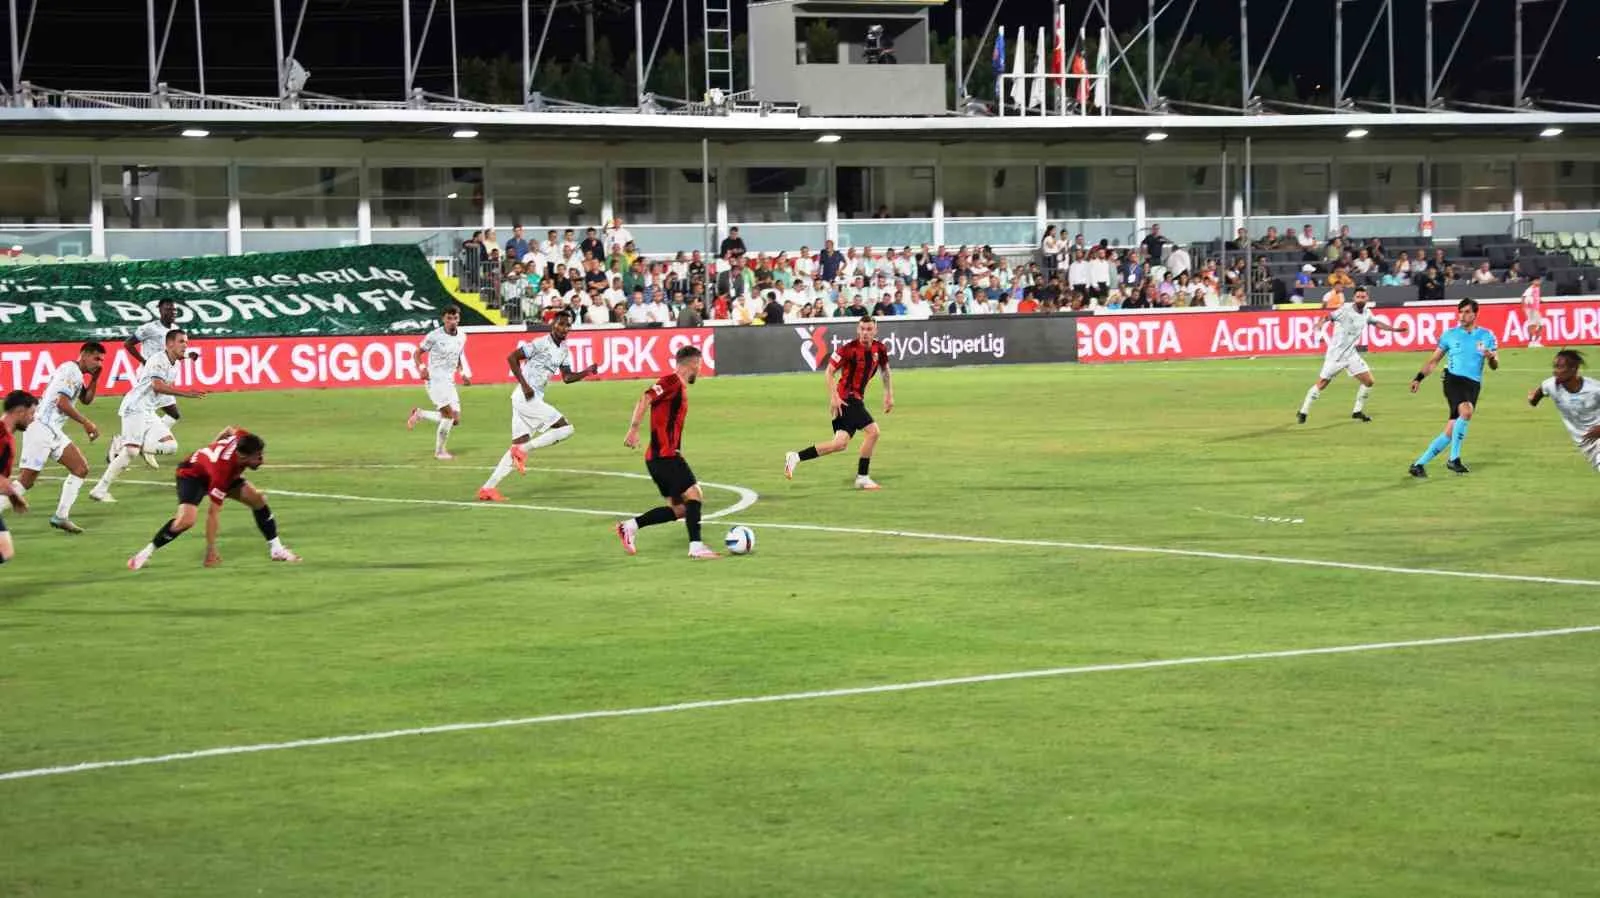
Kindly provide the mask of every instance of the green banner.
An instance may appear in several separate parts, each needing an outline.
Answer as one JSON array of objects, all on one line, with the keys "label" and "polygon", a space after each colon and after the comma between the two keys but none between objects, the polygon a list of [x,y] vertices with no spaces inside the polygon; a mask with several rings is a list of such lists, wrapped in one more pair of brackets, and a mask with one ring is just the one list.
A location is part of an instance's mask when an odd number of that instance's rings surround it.
[{"label": "green banner", "polygon": [[[178,304],[177,323],[196,337],[385,334],[423,332],[434,326],[443,307],[454,302],[421,250],[413,245],[378,245],[350,248],[124,263],[59,264],[0,268],[0,342],[77,342],[89,339],[120,339],[155,316],[156,303],[169,298]],[[463,307],[463,325],[490,324],[476,310]]]}]

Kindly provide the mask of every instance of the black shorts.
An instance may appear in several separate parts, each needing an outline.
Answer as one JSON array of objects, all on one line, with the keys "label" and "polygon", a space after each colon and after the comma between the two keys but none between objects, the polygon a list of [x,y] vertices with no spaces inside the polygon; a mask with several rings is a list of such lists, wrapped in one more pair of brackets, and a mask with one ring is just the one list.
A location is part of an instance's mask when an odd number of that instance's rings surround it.
[{"label": "black shorts", "polygon": [[1447,371],[1443,377],[1443,390],[1449,409],[1450,420],[1456,420],[1459,416],[1459,407],[1462,402],[1470,403],[1475,407],[1478,403],[1481,387],[1481,382],[1473,379],[1454,375]]},{"label": "black shorts", "polygon": [[844,432],[852,436],[875,422],[868,411],[862,399],[846,399],[842,405],[838,416],[833,419],[832,426],[834,432]]},{"label": "black shorts", "polygon": [[[209,495],[210,489],[210,480],[205,477],[185,477],[179,476],[176,482],[177,493],[180,505],[201,505]],[[231,494],[247,482],[242,478],[237,478],[227,487],[225,494]]]},{"label": "black shorts", "polygon": [[0,533],[4,533],[8,531],[4,520],[4,516],[0,514]]},{"label": "black shorts", "polygon": [[663,497],[677,502],[689,489],[697,484],[696,478],[685,459],[680,456],[673,456],[646,460],[647,471]]}]

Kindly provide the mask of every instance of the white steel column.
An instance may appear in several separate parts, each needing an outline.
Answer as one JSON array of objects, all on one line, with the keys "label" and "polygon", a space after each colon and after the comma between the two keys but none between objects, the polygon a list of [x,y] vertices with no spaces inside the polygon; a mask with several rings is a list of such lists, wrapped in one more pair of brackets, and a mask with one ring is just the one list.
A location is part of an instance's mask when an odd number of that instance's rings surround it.
[{"label": "white steel column", "polygon": [[490,173],[490,165],[486,159],[480,162],[480,183],[483,195],[482,216],[482,228],[486,230],[496,227],[495,217],[494,186]]},{"label": "white steel column", "polygon": [[98,156],[90,161],[90,196],[91,254],[103,257],[107,255],[103,195],[102,170]]},{"label": "white steel column", "polygon": [[712,241],[713,251],[720,246],[720,242],[727,233],[729,225],[728,209],[725,192],[722,188],[729,183],[727,166],[720,164],[716,168],[716,173],[718,188],[716,197],[715,222],[716,226]]},{"label": "white steel column", "polygon": [[1044,166],[1041,161],[1034,164],[1036,188],[1035,225],[1033,236],[1034,243],[1037,244],[1041,239],[1048,217],[1047,199],[1045,193],[1045,183]]},{"label": "white steel column", "polygon": [[601,216],[605,225],[609,225],[610,221],[615,218],[616,199],[615,194],[615,169],[612,163],[607,162],[602,165],[601,206]]},{"label": "white steel column", "polygon": [[[834,241],[837,247],[838,235],[838,215],[837,164],[831,159],[828,163],[828,191],[825,223],[825,233],[826,239]],[[940,225],[936,218],[935,235],[939,233]]]},{"label": "white steel column", "polygon": [[230,160],[227,171],[228,206],[227,213],[227,254],[233,256],[242,254],[242,220],[238,162]]},{"label": "white steel column", "polygon": [[[1419,207],[1421,211],[1420,220],[1431,224],[1433,220],[1433,199],[1431,179],[1432,172],[1431,160],[1423,159],[1420,170],[1422,185],[1422,190]],[[1429,229],[1436,232],[1437,228],[1435,226]],[[1423,236],[1432,236],[1431,233]]]},{"label": "white steel column", "polygon": [[1148,226],[1143,157],[1141,153],[1135,160],[1136,170],[1136,192],[1134,202],[1135,231],[1134,235],[1136,243],[1146,233]]},{"label": "white steel column", "polygon": [[946,211],[943,194],[945,183],[943,158],[940,158],[934,168],[934,185],[933,204],[931,212],[933,218],[932,227],[932,238],[935,246],[944,244],[945,238]]},{"label": "white steel column", "polygon": [[359,162],[358,175],[358,191],[359,195],[357,211],[357,244],[364,246],[372,244],[372,215],[370,170],[364,159]]},{"label": "white steel column", "polygon": [[1525,201],[1524,196],[1524,186],[1522,174],[1522,159],[1519,155],[1513,159],[1513,185],[1514,183],[1512,202],[1513,224],[1513,234],[1518,223],[1524,216]]}]

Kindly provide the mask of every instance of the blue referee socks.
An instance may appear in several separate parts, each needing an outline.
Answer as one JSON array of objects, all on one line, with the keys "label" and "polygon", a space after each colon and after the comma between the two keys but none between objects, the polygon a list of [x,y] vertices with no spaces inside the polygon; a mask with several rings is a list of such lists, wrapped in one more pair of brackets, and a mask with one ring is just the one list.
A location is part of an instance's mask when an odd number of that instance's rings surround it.
[{"label": "blue referee socks", "polygon": [[1453,432],[1450,438],[1450,451],[1449,460],[1454,461],[1459,460],[1461,453],[1461,446],[1467,435],[1469,422],[1466,418],[1454,420]]},{"label": "blue referee socks", "polygon": [[1426,450],[1418,458],[1414,464],[1421,466],[1425,465],[1432,460],[1446,448],[1452,444],[1453,440],[1451,435],[1441,432],[1430,444]]}]

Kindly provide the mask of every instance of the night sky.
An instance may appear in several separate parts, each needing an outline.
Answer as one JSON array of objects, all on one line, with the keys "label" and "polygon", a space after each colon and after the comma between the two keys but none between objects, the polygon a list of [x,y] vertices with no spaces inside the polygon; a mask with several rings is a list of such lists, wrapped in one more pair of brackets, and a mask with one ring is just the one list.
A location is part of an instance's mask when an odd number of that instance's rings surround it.
[{"label": "night sky", "polygon": [[[145,4],[139,0],[41,0],[23,75],[35,84],[64,89],[143,90],[147,82]],[[401,0],[311,0],[297,57],[313,74],[308,90],[343,96],[400,99],[402,88]],[[270,95],[274,89],[272,0],[204,0],[207,86],[211,93]],[[1600,49],[1591,38],[1600,24],[1600,1],[1570,0],[1529,91],[1532,96],[1600,104]],[[1512,78],[1512,0],[1483,0],[1445,82],[1445,94],[1508,103]],[[1332,77],[1333,0],[1296,0],[1267,68],[1277,79],[1294,79],[1306,97]],[[456,0],[459,55],[521,57],[519,0]],[[1421,97],[1424,68],[1423,0],[1395,0],[1399,90]],[[184,89],[197,89],[193,0],[176,0],[179,10],[163,70],[163,80]],[[437,0],[439,11],[419,68],[418,84],[437,93],[450,92],[449,31],[443,12],[451,0]],[[1198,0],[1188,33],[1238,40],[1239,23],[1237,0]],[[556,13],[546,53],[569,59],[583,53],[582,16],[564,8]],[[1386,97],[1385,37],[1381,26],[1351,93],[1372,98]],[[1050,26],[1048,0],[1003,0],[998,22],[1008,28]],[[1462,1],[1436,6],[1436,63],[1441,65],[1471,3]],[[1546,0],[1525,7],[1525,64],[1529,64],[1561,0]],[[1253,59],[1265,51],[1283,0],[1255,0],[1250,23]],[[1381,0],[1347,0],[1345,41],[1348,64]],[[632,11],[604,18],[597,28],[613,42],[620,65],[632,52]],[[1144,2],[1115,0],[1115,28],[1133,30],[1143,22]],[[997,0],[966,0],[965,17],[968,34],[980,33]],[[647,51],[667,0],[646,0]],[[1174,32],[1190,0],[1177,0],[1162,19],[1162,35]],[[954,0],[934,12],[935,28],[946,35],[954,30]],[[680,6],[674,6],[662,49],[681,45]],[[1082,0],[1068,4],[1069,31],[1075,32],[1088,5]],[[283,0],[287,41],[300,0]],[[415,37],[430,0],[412,0]],[[533,0],[535,32],[541,23],[546,0]],[[156,0],[159,24],[173,0]],[[699,2],[691,0],[691,27],[700,21]],[[31,0],[17,0],[24,19]],[[9,57],[2,61],[10,84]]]}]

